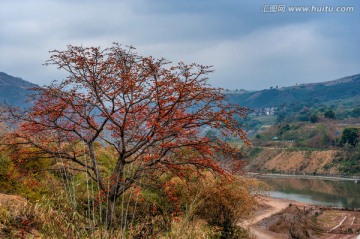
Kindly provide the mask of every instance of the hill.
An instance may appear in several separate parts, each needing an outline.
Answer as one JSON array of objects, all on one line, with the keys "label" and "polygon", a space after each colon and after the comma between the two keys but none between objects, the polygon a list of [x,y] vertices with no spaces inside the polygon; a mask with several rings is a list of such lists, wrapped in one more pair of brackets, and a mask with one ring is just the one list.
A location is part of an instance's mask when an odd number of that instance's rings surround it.
[{"label": "hill", "polygon": [[15,77],[2,72],[0,72],[0,104],[5,105],[10,105],[20,107],[25,107],[29,105],[30,104],[25,102],[28,97],[32,92],[30,89],[38,86],[34,84],[24,80],[18,77]]},{"label": "hill", "polygon": [[358,74],[331,81],[316,83],[302,84],[294,86],[278,88],[274,88],[257,91],[252,91],[228,92],[228,99],[234,103],[251,108],[277,107],[284,104],[300,102],[306,102],[313,103],[320,102],[325,103],[325,102],[356,97],[360,96],[360,74]]}]

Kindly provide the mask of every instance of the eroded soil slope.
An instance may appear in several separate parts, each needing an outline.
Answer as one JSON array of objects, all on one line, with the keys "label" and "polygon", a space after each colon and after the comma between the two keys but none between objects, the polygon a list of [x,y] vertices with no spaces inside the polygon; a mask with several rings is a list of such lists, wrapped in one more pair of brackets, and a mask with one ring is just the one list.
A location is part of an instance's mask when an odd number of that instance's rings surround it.
[{"label": "eroded soil slope", "polygon": [[338,167],[335,162],[337,153],[339,153],[335,150],[313,151],[291,151],[281,148],[270,148],[264,147],[256,156],[252,157],[249,161],[249,165],[247,165],[247,169],[251,171],[260,172],[271,172],[293,174],[293,173],[300,174],[320,174],[335,175],[340,174]]}]

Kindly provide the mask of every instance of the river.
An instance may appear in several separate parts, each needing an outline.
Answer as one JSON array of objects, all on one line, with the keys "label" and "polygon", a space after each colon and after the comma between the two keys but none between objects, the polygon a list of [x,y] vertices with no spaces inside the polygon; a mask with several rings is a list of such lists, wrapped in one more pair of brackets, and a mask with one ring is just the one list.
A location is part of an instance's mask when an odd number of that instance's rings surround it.
[{"label": "river", "polygon": [[299,178],[295,176],[293,177],[273,177],[261,177],[262,180],[269,184],[271,188],[269,192],[270,196],[277,198],[282,198],[289,199],[310,204],[352,208],[360,208],[360,182],[345,180],[336,180],[317,178]]}]

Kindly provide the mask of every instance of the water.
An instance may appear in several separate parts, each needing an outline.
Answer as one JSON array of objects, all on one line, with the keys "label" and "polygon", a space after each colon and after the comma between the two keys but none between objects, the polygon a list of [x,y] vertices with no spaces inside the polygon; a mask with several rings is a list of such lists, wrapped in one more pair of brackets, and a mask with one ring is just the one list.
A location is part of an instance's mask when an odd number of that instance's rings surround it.
[{"label": "water", "polygon": [[306,203],[311,204],[352,208],[360,208],[360,184],[353,181],[344,181],[323,179],[287,177],[265,177],[261,179],[271,185],[270,196],[280,198],[284,198]]}]

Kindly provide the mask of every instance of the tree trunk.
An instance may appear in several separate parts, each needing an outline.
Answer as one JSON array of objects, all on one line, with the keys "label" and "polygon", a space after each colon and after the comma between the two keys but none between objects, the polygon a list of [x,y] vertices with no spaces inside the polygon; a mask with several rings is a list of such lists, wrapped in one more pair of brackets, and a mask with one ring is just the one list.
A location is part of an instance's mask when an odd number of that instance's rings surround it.
[{"label": "tree trunk", "polygon": [[115,206],[116,199],[113,195],[109,195],[108,198],[108,203],[107,208],[106,219],[107,227],[110,228],[115,224],[116,220],[116,204]]}]

